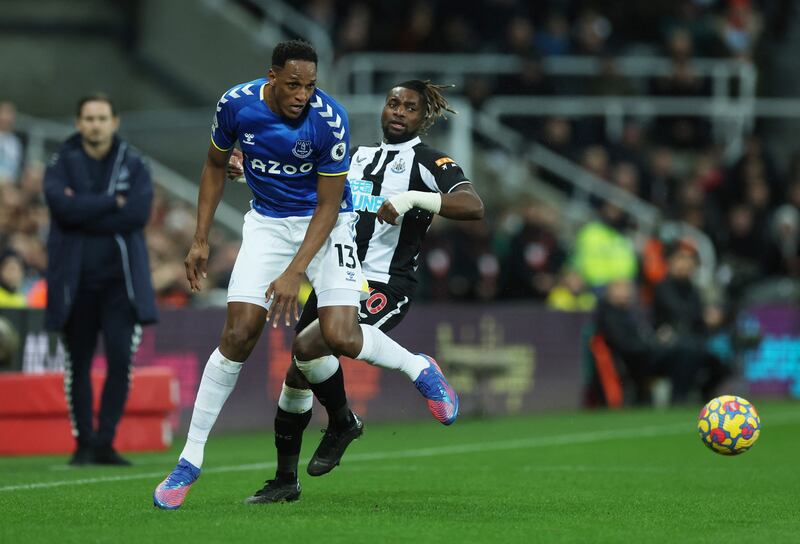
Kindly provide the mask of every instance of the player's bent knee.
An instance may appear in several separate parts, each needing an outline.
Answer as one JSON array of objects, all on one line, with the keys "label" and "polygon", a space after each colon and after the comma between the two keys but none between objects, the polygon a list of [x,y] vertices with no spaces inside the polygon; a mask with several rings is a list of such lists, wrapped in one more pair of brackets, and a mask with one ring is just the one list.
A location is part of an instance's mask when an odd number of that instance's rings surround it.
[{"label": "player's bent knee", "polygon": [[330,349],[337,357],[342,355],[353,358],[357,356],[360,351],[362,341],[360,335],[356,335],[354,331],[343,328],[339,328],[327,330],[323,327],[323,334],[326,343]]},{"label": "player's bent knee", "polygon": [[358,324],[357,309],[353,307],[341,306],[337,307],[319,307],[319,322],[323,339],[335,356],[343,355],[353,358],[359,354],[362,342],[361,331]]},{"label": "player's bent knee", "polygon": [[259,330],[246,326],[238,325],[236,326],[225,326],[220,343],[220,349],[224,355],[232,360],[243,363],[252,351],[258,338]]},{"label": "player's bent knee", "polygon": [[299,360],[310,360],[331,354],[331,350],[326,343],[317,321],[315,321],[295,337],[292,347],[292,351],[295,357]]}]

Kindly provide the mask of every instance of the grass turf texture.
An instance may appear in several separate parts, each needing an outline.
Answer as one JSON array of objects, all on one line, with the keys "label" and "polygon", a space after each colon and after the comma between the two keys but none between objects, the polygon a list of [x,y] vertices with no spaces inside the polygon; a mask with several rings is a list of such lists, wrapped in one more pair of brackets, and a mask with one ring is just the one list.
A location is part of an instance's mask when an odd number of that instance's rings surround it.
[{"label": "grass turf texture", "polygon": [[[695,429],[698,409],[552,414],[488,420],[465,420],[448,429],[431,422],[411,424],[370,424],[367,419],[365,436],[351,446],[340,467],[320,478],[307,477],[301,465],[302,496],[296,504],[246,505],[241,502],[275,472],[271,434],[212,437],[207,447],[204,473],[179,511],[160,511],[152,506],[152,490],[174,465],[180,443],[169,453],[130,455],[134,468],[66,468],[64,457],[0,458],[0,542],[290,542],[714,542],[737,540],[788,542],[800,539],[800,473],[797,462],[800,439],[800,403],[755,402],[762,419],[762,435],[751,451],[731,459],[713,453],[701,443]],[[311,428],[306,434],[304,455],[310,455],[321,436]]]}]

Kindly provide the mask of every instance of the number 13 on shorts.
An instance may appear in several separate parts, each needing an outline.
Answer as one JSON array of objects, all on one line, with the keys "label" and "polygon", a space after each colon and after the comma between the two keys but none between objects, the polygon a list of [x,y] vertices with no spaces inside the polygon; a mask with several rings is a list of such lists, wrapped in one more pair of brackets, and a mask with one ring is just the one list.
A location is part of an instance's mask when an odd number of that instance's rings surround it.
[{"label": "number 13 on shorts", "polygon": [[338,264],[340,267],[344,267],[352,269],[356,268],[356,256],[354,247],[351,245],[345,245],[338,243],[334,244],[335,249],[336,248],[338,256]]}]

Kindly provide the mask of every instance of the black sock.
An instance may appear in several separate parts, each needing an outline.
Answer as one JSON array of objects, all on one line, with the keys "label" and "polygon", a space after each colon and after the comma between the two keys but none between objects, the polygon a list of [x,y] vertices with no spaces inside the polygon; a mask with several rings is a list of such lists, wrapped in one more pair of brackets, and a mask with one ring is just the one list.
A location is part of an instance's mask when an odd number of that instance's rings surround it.
[{"label": "black sock", "polygon": [[276,478],[296,480],[298,471],[299,454],[301,449],[303,432],[310,422],[312,413],[311,409],[300,414],[287,412],[278,407],[274,423],[275,431],[275,444],[277,451],[277,463]]},{"label": "black sock", "polygon": [[336,372],[326,380],[319,383],[309,385],[318,401],[324,406],[328,414],[330,425],[337,427],[346,427],[350,425],[352,421],[351,413],[347,402],[342,369],[340,365]]}]

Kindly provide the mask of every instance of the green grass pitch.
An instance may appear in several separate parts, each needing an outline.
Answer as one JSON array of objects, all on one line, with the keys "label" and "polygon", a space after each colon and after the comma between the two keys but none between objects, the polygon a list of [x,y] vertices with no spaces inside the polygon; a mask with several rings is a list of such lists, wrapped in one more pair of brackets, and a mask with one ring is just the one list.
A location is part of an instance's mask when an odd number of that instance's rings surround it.
[{"label": "green grass pitch", "polygon": [[[241,502],[275,471],[271,433],[210,437],[203,473],[179,511],[161,511],[152,507],[152,489],[173,466],[182,440],[168,453],[131,455],[134,468],[66,468],[64,457],[0,458],[0,543],[62,542],[264,542],[268,543],[399,542],[507,542],[800,542],[800,403],[754,401],[762,419],[762,435],[751,451],[732,459],[715,454],[702,445],[695,429],[698,409],[549,414],[498,419],[463,420],[448,429],[432,421],[408,424],[366,424],[365,435],[351,446],[340,467],[324,477],[312,478],[302,473],[303,496],[296,504],[246,505]],[[314,428],[306,433],[304,455],[309,456],[321,436]]]}]

